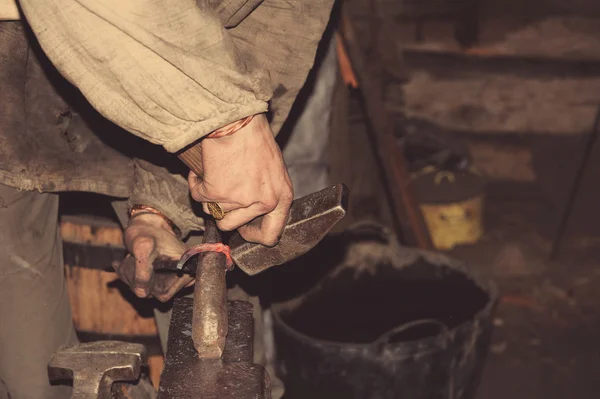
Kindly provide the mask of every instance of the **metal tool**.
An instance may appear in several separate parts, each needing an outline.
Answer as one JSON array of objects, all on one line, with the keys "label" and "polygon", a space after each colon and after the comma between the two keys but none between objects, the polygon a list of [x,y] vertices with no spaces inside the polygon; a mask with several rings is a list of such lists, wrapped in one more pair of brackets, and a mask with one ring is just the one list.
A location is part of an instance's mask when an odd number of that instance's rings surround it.
[{"label": "metal tool", "polygon": [[[257,244],[248,243],[238,235],[231,238],[229,245],[232,259],[246,274],[253,275],[272,267],[293,259],[305,253],[316,245],[335,224],[345,216],[347,204],[347,189],[342,185],[338,185],[309,195],[293,202],[290,212],[290,217],[278,244],[273,247],[267,247]],[[201,255],[196,267],[186,270],[196,274],[192,328],[192,336],[195,348],[201,358],[219,358],[223,352],[228,327],[225,277],[226,269],[226,258],[224,253],[208,252]],[[177,154],[179,159],[184,163],[201,179],[204,175],[202,157],[202,140],[184,149]],[[177,263],[160,259],[153,264],[155,271],[166,270],[181,270],[188,259],[206,248],[191,248]],[[221,242],[221,237],[214,220],[206,220],[203,244],[215,244]],[[259,217],[250,223],[260,227],[263,218]]]},{"label": "metal tool", "polygon": [[[271,267],[293,259],[305,253],[316,245],[334,225],[342,219],[346,212],[347,189],[342,185],[337,185],[294,201],[290,213],[290,217],[278,244],[272,248],[246,242],[238,234],[233,237],[231,256],[240,268],[251,276]],[[201,255],[196,265],[196,280],[194,292],[194,302],[192,338],[200,358],[219,358],[223,352],[227,331],[226,290],[226,256],[221,253],[209,252]],[[221,236],[213,219],[207,219],[205,229],[203,244],[214,244],[221,242]],[[162,268],[177,268],[180,264],[162,262]],[[182,258],[189,258],[190,252]]]},{"label": "metal tool", "polygon": [[179,296],[175,301],[170,325],[166,359],[158,395],[158,399],[188,398],[270,399],[270,380],[267,372],[262,366],[253,364],[253,319],[252,304],[242,301],[231,301],[227,302],[228,316],[228,333],[224,351],[221,359],[199,359],[190,339],[194,300]]},{"label": "metal tool", "polygon": [[[192,326],[191,333],[192,340],[200,358],[211,358],[216,359],[220,358],[224,348],[228,330],[226,288],[226,258],[223,253],[211,252],[205,252],[197,262],[194,293]],[[203,243],[217,243],[221,241],[221,235],[213,219],[206,219]]]},{"label": "metal tool", "polygon": [[[262,367],[252,364],[252,304],[235,305],[226,301],[226,255],[218,252],[203,252],[198,258],[195,271],[196,279],[193,301],[178,298],[175,302],[169,330],[170,334],[165,365],[159,390],[159,398],[198,397],[270,398],[269,376]],[[344,217],[347,207],[347,189],[342,185],[336,185],[293,202],[289,221],[278,244],[271,248],[249,243],[237,236],[232,239],[232,257],[241,269],[251,275],[291,260],[305,253],[318,244],[331,228]],[[221,242],[221,235],[213,219],[206,219],[203,244],[214,244]],[[177,261],[162,263],[162,270],[177,270]],[[183,271],[194,272],[186,262]],[[236,321],[241,318],[248,318],[244,323]],[[240,310],[239,306],[248,306],[246,311]]]},{"label": "metal tool", "polygon": [[[273,247],[269,247],[245,241],[237,232],[233,234],[229,241],[231,256],[235,264],[248,275],[255,275],[271,267],[279,265],[294,259],[306,253],[322,240],[329,230],[345,216],[347,209],[348,190],[342,183],[295,200],[292,205],[288,222],[278,244]],[[190,248],[181,258],[178,262],[168,259],[159,259],[154,262],[154,271],[160,271],[181,269],[188,273],[195,273],[195,265],[187,260],[199,253],[195,248]],[[251,223],[260,224],[262,218],[258,218]]]},{"label": "metal tool", "polygon": [[48,372],[51,381],[73,379],[72,399],[111,399],[112,384],[119,381],[134,381],[139,378],[141,367],[147,363],[147,352],[144,346],[140,344],[116,341],[100,341],[88,343],[78,344],[61,350],[52,357],[48,365]]},{"label": "metal tool", "polygon": [[[272,267],[293,259],[305,253],[315,246],[327,233],[332,227],[345,216],[347,205],[347,189],[342,185],[336,185],[296,200],[292,205],[288,222],[278,244],[273,247],[266,247],[259,244],[248,243],[237,234],[231,238],[231,256],[239,267],[248,274],[253,275]],[[196,349],[200,358],[220,358],[224,348],[227,332],[226,287],[226,257],[223,253],[205,252],[196,264],[192,332],[192,338]],[[213,219],[206,219],[203,244],[215,244],[221,242],[221,235]],[[183,262],[163,261],[155,263],[155,271],[176,269],[182,266],[189,257],[197,253],[193,248],[182,257]],[[189,267],[185,270],[193,272]],[[260,223],[260,220],[252,222]]]}]

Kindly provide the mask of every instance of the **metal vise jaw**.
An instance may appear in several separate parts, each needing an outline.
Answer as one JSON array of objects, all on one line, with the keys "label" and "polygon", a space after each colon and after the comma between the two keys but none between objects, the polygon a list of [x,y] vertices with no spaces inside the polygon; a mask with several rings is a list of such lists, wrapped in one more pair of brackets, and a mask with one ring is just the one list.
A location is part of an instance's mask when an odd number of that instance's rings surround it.
[{"label": "metal vise jaw", "polygon": [[140,381],[138,385],[124,384],[113,387],[113,383],[121,381],[136,381],[140,377],[141,367],[147,363],[147,352],[144,346],[140,344],[116,341],[100,341],[80,344],[64,348],[55,354],[51,359],[48,365],[48,372],[51,381],[73,379],[73,389],[71,399],[96,399],[126,398],[145,399],[156,398],[156,393],[148,382]]}]

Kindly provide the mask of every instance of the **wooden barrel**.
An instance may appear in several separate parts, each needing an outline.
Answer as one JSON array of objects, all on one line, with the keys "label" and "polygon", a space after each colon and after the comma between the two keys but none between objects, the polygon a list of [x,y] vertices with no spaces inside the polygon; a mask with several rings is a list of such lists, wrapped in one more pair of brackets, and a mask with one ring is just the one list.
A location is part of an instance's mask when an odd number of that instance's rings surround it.
[{"label": "wooden barrel", "polygon": [[63,241],[64,259],[68,288],[74,323],[81,341],[112,339],[143,343],[149,350],[149,371],[153,384],[157,387],[163,365],[163,358],[153,313],[154,301],[138,298],[118,278],[113,270],[112,265],[121,261],[126,254],[121,227],[116,222],[97,217],[67,215],[61,218],[60,229]]}]

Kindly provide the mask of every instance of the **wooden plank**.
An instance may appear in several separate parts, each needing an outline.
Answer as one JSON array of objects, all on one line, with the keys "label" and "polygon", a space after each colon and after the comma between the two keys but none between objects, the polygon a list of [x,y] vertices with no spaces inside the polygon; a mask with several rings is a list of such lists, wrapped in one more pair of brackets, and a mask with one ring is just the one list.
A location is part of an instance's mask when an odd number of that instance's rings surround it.
[{"label": "wooden plank", "polygon": [[595,78],[600,76],[600,60],[573,60],[562,58],[539,57],[523,55],[517,56],[510,55],[486,54],[482,49],[472,50],[468,53],[443,50],[434,50],[411,48],[404,50],[403,56],[406,66],[412,70],[425,71],[437,76],[460,75],[464,76],[476,74],[508,74],[519,77],[540,79],[541,78]]},{"label": "wooden plank", "polygon": [[[128,335],[132,336],[157,334],[156,325],[150,309],[146,316],[142,316],[135,306],[141,306],[145,301],[134,297],[118,278],[114,272],[87,268],[83,265],[69,264],[66,268],[66,277],[75,326],[77,330],[101,334]],[[70,218],[61,221],[60,230],[64,243],[82,246],[87,245],[93,248],[101,248],[105,246],[123,249],[123,236],[121,228],[116,224],[104,223],[91,219],[76,219]],[[107,264],[106,269],[110,270],[111,265]],[[125,299],[124,293],[131,296]]]},{"label": "wooden plank", "polygon": [[104,334],[127,335],[133,336],[148,335],[156,335],[157,331],[154,318],[140,315],[130,301],[126,300],[119,289],[120,280],[114,273],[68,265],[66,275],[70,301],[72,309],[74,323],[77,330]]},{"label": "wooden plank", "polygon": [[121,227],[115,223],[108,223],[105,221],[99,221],[91,219],[69,217],[61,219],[60,228],[61,235],[64,241],[80,243],[87,243],[95,245],[108,245],[123,248],[123,235]]}]

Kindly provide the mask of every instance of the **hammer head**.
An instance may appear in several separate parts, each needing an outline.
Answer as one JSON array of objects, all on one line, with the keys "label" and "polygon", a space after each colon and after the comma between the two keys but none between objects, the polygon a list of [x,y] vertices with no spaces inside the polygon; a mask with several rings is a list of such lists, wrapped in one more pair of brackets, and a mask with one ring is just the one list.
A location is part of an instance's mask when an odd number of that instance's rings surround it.
[{"label": "hammer head", "polygon": [[237,232],[232,236],[229,242],[232,258],[239,268],[249,275],[254,275],[274,266],[280,265],[301,256],[316,246],[325,236],[346,214],[348,198],[348,190],[342,183],[295,200],[292,205],[288,222],[278,244],[273,247],[266,247],[262,245],[246,242]]},{"label": "hammer head", "polygon": [[136,381],[139,377],[141,368],[147,361],[147,352],[144,345],[117,341],[100,341],[98,342],[84,343],[62,349],[52,357],[48,365],[48,373],[51,380],[61,380],[70,379],[74,381],[72,398],[92,398],[107,399],[111,397],[111,388],[114,381]]}]

